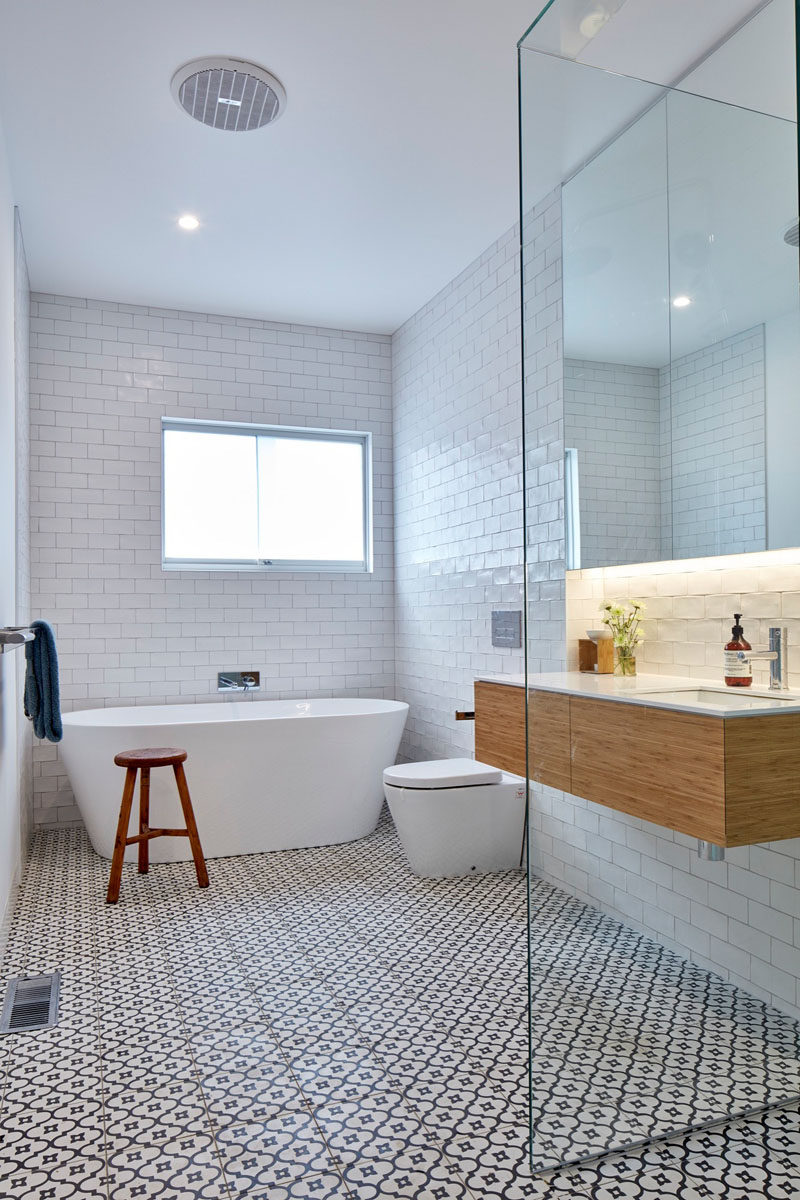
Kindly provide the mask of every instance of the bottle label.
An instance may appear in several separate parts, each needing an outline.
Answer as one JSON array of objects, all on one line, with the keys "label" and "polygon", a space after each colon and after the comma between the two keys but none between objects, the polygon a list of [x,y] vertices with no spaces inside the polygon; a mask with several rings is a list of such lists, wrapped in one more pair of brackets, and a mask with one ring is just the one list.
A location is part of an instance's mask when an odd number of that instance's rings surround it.
[{"label": "bottle label", "polygon": [[748,678],[752,677],[752,665],[750,661],[745,658],[739,658],[740,651],[732,650],[724,650],[724,676],[727,678]]}]

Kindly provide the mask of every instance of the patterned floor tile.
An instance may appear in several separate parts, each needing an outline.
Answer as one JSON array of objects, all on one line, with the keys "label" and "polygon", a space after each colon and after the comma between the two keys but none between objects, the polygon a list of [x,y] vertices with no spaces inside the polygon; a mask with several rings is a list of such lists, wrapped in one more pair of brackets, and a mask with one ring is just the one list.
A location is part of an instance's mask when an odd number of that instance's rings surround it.
[{"label": "patterned floor tile", "polygon": [[525,878],[518,872],[436,882],[409,875],[389,822],[364,841],[341,846],[215,860],[211,889],[197,891],[188,864],[160,865],[144,878],[126,870],[123,903],[111,910],[103,903],[108,869],[78,830],[38,834],[5,949],[5,974],[63,970],[61,1021],[57,1029],[0,1040],[0,1194],[10,1200],[148,1199],[351,1200],[484,1197],[488,1200],[716,1200],[797,1200],[800,1190],[800,1113],[797,1106],[564,1169],[560,1162],[652,1132],[663,1138],[677,1125],[719,1118],[800,1089],[800,1027],[787,1017],[546,883],[533,882],[533,1033],[537,1172],[528,1163]]},{"label": "patterned floor tile", "polygon": [[105,1160],[98,1159],[86,1164],[87,1170],[66,1179],[58,1178],[48,1164],[31,1168],[22,1173],[2,1180],[2,1194],[5,1200],[108,1200],[109,1193],[106,1172]]},{"label": "patterned floor tile", "polygon": [[357,1101],[340,1102],[323,1105],[315,1110],[314,1117],[336,1161],[341,1164],[354,1163],[363,1158],[377,1158],[389,1161],[406,1148],[431,1145],[431,1134],[423,1125],[418,1115],[399,1092],[383,1092]]},{"label": "patterned floor tile", "polygon": [[155,1144],[176,1140],[186,1133],[211,1134],[211,1126],[200,1085],[188,1085],[182,1088],[169,1091],[162,1089],[141,1092],[125,1090],[116,1091],[105,1089],[104,1117],[106,1140],[109,1153],[137,1144],[142,1140]]},{"label": "patterned floor tile", "polygon": [[270,1075],[262,1073],[253,1077],[231,1073],[224,1076],[211,1076],[203,1081],[202,1092],[212,1124],[216,1129],[230,1125],[255,1124],[265,1123],[285,1112],[307,1110],[306,1098],[292,1076],[287,1071]]},{"label": "patterned floor tile", "polygon": [[111,1200],[147,1200],[157,1197],[167,1200],[227,1200],[227,1190],[213,1139],[207,1136],[185,1135],[179,1139],[159,1145],[142,1144],[110,1153],[108,1161]]},{"label": "patterned floor tile", "polygon": [[382,1063],[361,1047],[354,1045],[348,1049],[342,1048],[327,1054],[314,1054],[304,1053],[293,1058],[291,1064],[293,1074],[311,1105],[322,1105],[334,1100],[356,1100],[366,1096],[391,1090],[392,1082]]},{"label": "patterned floor tile", "polygon": [[394,1156],[390,1161],[371,1158],[343,1167],[343,1177],[352,1196],[357,1200],[446,1200],[471,1200],[470,1192],[452,1163],[445,1159],[440,1150],[430,1147],[414,1147]]},{"label": "patterned floor tile", "polygon": [[341,1176],[335,1172],[327,1172],[322,1174],[304,1175],[284,1185],[273,1185],[265,1191],[255,1191],[248,1194],[247,1200],[352,1200],[352,1194],[347,1188]]},{"label": "patterned floor tile", "polygon": [[218,1134],[217,1143],[227,1183],[232,1195],[241,1196],[291,1184],[300,1176],[330,1174],[335,1167],[318,1128],[310,1114],[303,1112],[289,1112],[260,1125],[229,1125]]}]

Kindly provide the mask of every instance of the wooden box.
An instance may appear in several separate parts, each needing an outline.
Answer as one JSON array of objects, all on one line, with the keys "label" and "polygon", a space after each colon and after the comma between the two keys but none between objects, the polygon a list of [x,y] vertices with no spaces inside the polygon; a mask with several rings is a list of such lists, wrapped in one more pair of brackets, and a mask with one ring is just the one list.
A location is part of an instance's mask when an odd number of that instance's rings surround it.
[{"label": "wooden box", "polygon": [[583,672],[589,672],[601,674],[613,673],[614,667],[614,648],[613,639],[607,638],[595,643],[588,639],[579,639],[578,643],[579,651],[579,670]]}]

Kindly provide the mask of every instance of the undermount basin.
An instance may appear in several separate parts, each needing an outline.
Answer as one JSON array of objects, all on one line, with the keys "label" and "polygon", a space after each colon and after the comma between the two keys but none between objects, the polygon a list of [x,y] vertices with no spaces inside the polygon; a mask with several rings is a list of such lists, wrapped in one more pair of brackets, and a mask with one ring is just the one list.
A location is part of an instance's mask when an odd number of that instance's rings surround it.
[{"label": "undermount basin", "polygon": [[782,695],[778,693],[769,696],[749,694],[743,689],[739,691],[729,690],[724,691],[707,688],[684,689],[679,688],[638,693],[638,698],[672,704],[690,706],[698,706],[720,710],[765,709],[784,704],[797,706],[800,702],[797,697]]}]

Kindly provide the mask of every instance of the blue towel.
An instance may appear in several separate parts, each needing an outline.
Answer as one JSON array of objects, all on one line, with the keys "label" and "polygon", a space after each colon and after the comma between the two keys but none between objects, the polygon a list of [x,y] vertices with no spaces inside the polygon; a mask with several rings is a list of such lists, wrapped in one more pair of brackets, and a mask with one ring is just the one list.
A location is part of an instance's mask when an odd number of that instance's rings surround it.
[{"label": "blue towel", "polygon": [[62,737],[57,656],[54,635],[48,622],[37,620],[30,625],[36,637],[25,645],[26,661],[26,673],[24,693],[24,714],[31,719],[36,737],[58,743]]}]

